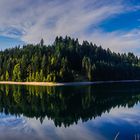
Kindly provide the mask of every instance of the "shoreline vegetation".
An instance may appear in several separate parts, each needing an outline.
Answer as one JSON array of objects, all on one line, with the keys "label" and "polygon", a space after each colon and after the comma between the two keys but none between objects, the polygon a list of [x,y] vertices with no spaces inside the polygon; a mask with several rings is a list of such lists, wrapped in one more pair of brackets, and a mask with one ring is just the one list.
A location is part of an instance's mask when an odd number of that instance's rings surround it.
[{"label": "shoreline vegetation", "polygon": [[25,84],[29,83],[34,85],[36,82],[37,86],[39,82],[42,82],[42,85],[64,85],[61,83],[73,82],[75,83],[88,81],[88,85],[96,81],[109,81],[132,80],[136,80],[134,79],[140,80],[140,58],[136,56],[131,52],[127,53],[117,53],[113,52],[109,49],[103,49],[102,47],[87,41],[83,41],[83,43],[79,43],[78,39],[74,39],[67,36],[65,38],[61,37],[57,37],[52,45],[44,45],[43,38],[39,44],[30,44],[7,49],[0,51],[0,81],[14,81],[15,83],[20,82],[21,84]]},{"label": "shoreline vegetation", "polygon": [[52,82],[21,82],[7,81],[0,81],[0,85],[4,84],[4,85],[8,84],[6,85],[25,85],[40,86],[80,86],[84,85],[82,86],[88,85],[101,84],[116,83],[129,83],[133,82],[132,83],[136,82],[140,82],[140,80],[120,80],[116,81],[102,81],[88,82],[89,81],[83,82],[66,82],[62,83]]}]

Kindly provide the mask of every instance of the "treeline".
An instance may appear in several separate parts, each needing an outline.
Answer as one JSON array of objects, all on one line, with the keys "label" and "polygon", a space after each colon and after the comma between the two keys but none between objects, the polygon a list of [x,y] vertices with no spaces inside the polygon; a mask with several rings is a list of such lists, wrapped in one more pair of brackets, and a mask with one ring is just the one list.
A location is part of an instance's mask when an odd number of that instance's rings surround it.
[{"label": "treeline", "polygon": [[45,81],[57,82],[80,81],[88,81],[111,80],[123,80],[140,79],[140,59],[132,53],[125,54],[115,53],[110,51],[110,49],[105,50],[100,46],[84,41],[81,45],[77,39],[73,39],[67,36],[64,38],[60,37],[56,37],[56,38],[53,44],[48,46],[44,45],[43,38],[40,43],[35,45],[31,44],[25,45],[21,47],[20,46],[13,48],[3,50],[5,51],[0,51],[0,80],[3,81]]}]

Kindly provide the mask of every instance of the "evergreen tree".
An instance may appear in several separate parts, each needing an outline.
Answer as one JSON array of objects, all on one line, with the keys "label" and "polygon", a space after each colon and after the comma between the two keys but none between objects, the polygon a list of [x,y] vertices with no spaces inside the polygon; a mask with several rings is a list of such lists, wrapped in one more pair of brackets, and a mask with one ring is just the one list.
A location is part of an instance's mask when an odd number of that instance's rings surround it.
[{"label": "evergreen tree", "polygon": [[10,80],[9,79],[9,74],[7,70],[6,72],[6,81]]},{"label": "evergreen tree", "polygon": [[46,55],[43,55],[41,66],[41,68],[44,76],[45,74],[46,76],[47,70],[47,62]]},{"label": "evergreen tree", "polygon": [[44,45],[44,41],[45,40],[41,39],[40,44],[41,47],[45,46]]},{"label": "evergreen tree", "polygon": [[14,67],[13,72],[13,81],[21,81],[21,75],[20,68],[20,64],[16,64]]}]

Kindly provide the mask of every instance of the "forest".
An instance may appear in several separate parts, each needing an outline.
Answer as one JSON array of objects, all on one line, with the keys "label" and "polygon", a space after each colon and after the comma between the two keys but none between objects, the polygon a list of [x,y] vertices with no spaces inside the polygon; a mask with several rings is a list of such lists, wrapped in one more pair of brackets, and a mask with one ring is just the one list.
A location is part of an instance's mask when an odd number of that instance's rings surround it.
[{"label": "forest", "polygon": [[140,78],[140,58],[136,56],[131,52],[127,53],[117,53],[113,52],[109,49],[103,49],[102,47],[87,41],[83,41],[80,45],[78,39],[74,39],[67,36],[65,38],[61,37],[56,37],[55,41],[50,45],[45,45],[43,39],[37,44],[29,44],[21,46],[16,46],[16,47],[3,50],[0,51],[0,81],[12,81],[21,82],[19,81],[27,82],[25,81],[31,82],[35,81],[40,82],[63,82],[84,81],[96,81],[119,80],[134,80],[132,79],[139,80]]}]

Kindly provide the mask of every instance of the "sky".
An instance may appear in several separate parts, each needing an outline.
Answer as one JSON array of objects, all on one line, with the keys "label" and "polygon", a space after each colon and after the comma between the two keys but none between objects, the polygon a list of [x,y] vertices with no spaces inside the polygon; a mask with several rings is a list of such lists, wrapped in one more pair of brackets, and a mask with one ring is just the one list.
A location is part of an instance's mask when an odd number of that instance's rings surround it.
[{"label": "sky", "polygon": [[66,35],[71,37],[78,38],[81,44],[83,40],[87,40],[92,42],[104,48],[109,48],[113,51],[118,52],[132,52],[139,56],[140,56],[140,0],[0,0],[0,49],[10,48],[20,44],[37,43],[43,38],[46,44],[52,44],[56,36],[61,36],[65,37]]}]

